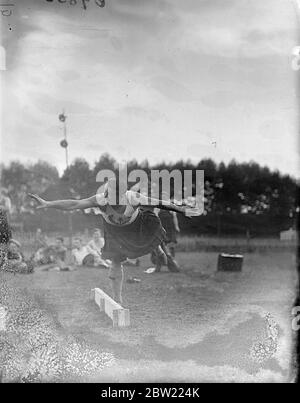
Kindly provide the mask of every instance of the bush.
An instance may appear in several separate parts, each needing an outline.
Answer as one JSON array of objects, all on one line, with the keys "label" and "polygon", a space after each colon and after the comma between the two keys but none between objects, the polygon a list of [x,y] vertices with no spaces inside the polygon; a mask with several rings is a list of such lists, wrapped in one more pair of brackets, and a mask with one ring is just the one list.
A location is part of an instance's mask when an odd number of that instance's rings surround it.
[{"label": "bush", "polygon": [[9,226],[7,217],[6,212],[2,209],[0,207],[0,244],[7,244],[9,241],[11,237],[11,230]]}]

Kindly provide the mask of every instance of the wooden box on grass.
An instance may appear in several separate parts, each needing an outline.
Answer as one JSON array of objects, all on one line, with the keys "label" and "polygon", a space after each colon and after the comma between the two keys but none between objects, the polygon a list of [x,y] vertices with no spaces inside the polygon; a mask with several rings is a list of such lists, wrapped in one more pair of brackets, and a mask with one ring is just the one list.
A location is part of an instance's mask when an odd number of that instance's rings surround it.
[{"label": "wooden box on grass", "polygon": [[238,272],[242,271],[243,257],[243,255],[235,254],[230,254],[220,253],[218,257],[218,264],[217,269],[218,271],[233,272]]}]

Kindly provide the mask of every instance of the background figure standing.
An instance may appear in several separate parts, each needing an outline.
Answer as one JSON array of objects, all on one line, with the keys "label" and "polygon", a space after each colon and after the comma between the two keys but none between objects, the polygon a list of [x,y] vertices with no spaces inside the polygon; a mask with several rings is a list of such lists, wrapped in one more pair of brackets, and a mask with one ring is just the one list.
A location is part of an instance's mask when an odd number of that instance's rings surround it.
[{"label": "background figure standing", "polygon": [[[166,236],[161,245],[162,248],[165,254],[166,258],[162,255],[161,256],[157,254],[157,251],[152,251],[151,256],[151,261],[155,264],[156,272],[160,271],[162,266],[166,265],[170,271],[175,272],[180,271],[179,267],[175,259],[175,246],[177,242],[177,235],[180,231],[177,216],[177,212],[173,211],[156,208],[155,207],[154,212],[159,218],[163,227],[166,232]],[[170,202],[170,198],[163,198],[169,202]]]},{"label": "background figure standing", "polygon": [[170,253],[173,258],[175,257],[175,250],[177,242],[177,235],[180,231],[178,220],[176,212],[163,210],[159,210],[158,212],[158,216],[160,219],[163,226],[166,231],[166,238],[165,242],[169,249]]}]

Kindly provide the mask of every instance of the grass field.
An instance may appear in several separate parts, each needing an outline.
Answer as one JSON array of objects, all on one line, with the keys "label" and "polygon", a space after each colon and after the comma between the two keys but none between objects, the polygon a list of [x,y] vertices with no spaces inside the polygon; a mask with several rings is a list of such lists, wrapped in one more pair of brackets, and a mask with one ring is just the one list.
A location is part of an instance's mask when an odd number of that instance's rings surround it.
[{"label": "grass field", "polygon": [[[72,272],[49,272],[37,271],[31,275],[2,274],[2,279],[11,289],[23,292],[52,320],[60,345],[77,342],[91,355],[107,353],[114,358],[109,365],[103,367],[97,366],[88,372],[79,370],[69,378],[82,381],[109,382],[152,382],[163,381],[194,382],[289,382],[293,376],[292,353],[294,332],[291,327],[291,313],[297,279],[294,253],[286,252],[250,253],[245,255],[242,273],[216,272],[218,254],[213,252],[179,252],[177,258],[183,271],[177,274],[165,271],[159,274],[147,274],[143,271],[151,265],[148,257],[143,257],[140,268],[130,267],[125,269],[124,305],[130,309],[131,327],[123,329],[112,328],[112,322],[89,298],[91,288],[99,287],[110,294],[110,288],[106,269],[82,268]],[[130,284],[125,280],[132,276],[140,278],[142,282]],[[62,371],[58,380],[68,379],[66,372]],[[42,347],[36,344],[34,349],[26,350],[32,354]],[[49,381],[53,381],[51,371],[44,376]],[[265,350],[260,357],[254,352]],[[273,325],[265,317],[269,314]],[[7,306],[8,318],[11,307]]]}]

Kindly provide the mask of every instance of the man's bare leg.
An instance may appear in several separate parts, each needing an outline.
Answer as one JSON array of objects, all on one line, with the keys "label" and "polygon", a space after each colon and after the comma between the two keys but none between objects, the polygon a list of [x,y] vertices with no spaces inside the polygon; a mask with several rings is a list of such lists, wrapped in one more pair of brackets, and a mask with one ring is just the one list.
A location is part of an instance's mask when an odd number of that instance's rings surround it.
[{"label": "man's bare leg", "polygon": [[175,259],[175,244],[176,243],[172,242],[168,245],[170,253],[173,259],[174,257]]},{"label": "man's bare leg", "polygon": [[160,272],[163,265],[167,265],[167,257],[164,251],[160,245],[159,244],[152,252],[152,261],[155,261],[155,272]]},{"label": "man's bare leg", "polygon": [[122,297],[123,277],[123,268],[121,263],[120,260],[114,259],[113,258],[112,263],[112,264],[109,270],[109,277],[111,280],[112,291],[113,297],[114,300],[119,303],[122,304]]},{"label": "man's bare leg", "polygon": [[162,242],[161,247],[163,250],[167,258],[167,266],[169,270],[169,271],[174,272],[179,272],[180,270],[178,265],[174,258],[173,258],[168,250],[167,246]]}]

